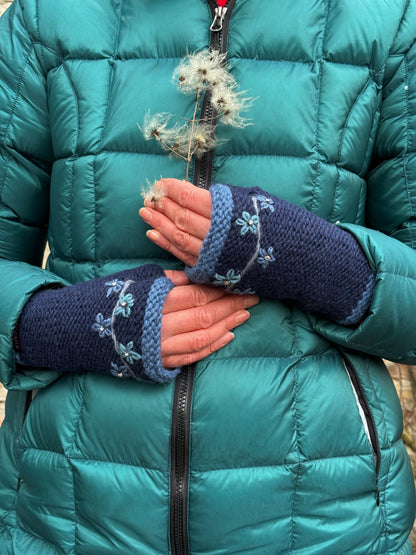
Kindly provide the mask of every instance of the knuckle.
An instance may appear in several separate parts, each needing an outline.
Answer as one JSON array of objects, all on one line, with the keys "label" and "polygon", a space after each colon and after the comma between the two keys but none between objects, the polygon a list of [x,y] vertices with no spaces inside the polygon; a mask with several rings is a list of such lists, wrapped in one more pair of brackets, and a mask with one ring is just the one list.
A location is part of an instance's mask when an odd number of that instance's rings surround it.
[{"label": "knuckle", "polygon": [[183,232],[183,231],[178,230],[175,232],[174,239],[173,237],[174,242],[179,248],[184,249],[189,245],[189,236],[188,234]]},{"label": "knuckle", "polygon": [[185,189],[184,189],[180,192],[178,200],[180,205],[182,206],[186,206],[190,204],[192,200],[192,190],[188,188],[187,188]]},{"label": "knuckle", "polygon": [[203,288],[199,287],[195,287],[193,293],[193,304],[196,306],[203,306],[207,304],[208,304],[208,295],[206,291]]},{"label": "knuckle", "polygon": [[211,354],[217,351],[218,349],[219,351],[220,346],[217,344],[214,343],[209,346],[209,353]]},{"label": "knuckle", "polygon": [[209,328],[213,323],[215,319],[215,311],[211,308],[204,306],[199,309],[197,315],[198,324],[200,328]]},{"label": "knuckle", "polygon": [[209,333],[205,332],[201,332],[192,336],[191,341],[191,351],[194,352],[198,352],[205,348],[205,347],[209,345],[210,341]]},{"label": "knuckle", "polygon": [[177,366],[184,366],[189,365],[193,363],[195,359],[190,353],[183,355],[179,361],[178,359],[178,363]]},{"label": "knuckle", "polygon": [[175,223],[178,228],[182,230],[187,229],[189,222],[190,218],[189,217],[189,211],[186,209],[181,209],[176,213],[175,218]]}]

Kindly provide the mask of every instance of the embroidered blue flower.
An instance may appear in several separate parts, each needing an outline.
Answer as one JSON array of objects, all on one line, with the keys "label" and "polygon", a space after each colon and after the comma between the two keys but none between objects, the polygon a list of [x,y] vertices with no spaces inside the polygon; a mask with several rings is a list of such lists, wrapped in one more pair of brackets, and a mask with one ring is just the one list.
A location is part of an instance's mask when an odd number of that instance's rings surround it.
[{"label": "embroidered blue flower", "polygon": [[110,327],[111,323],[111,318],[105,319],[104,320],[104,316],[100,313],[99,312],[96,316],[96,320],[94,324],[92,325],[91,329],[99,333],[100,338],[104,338],[106,336],[111,336],[111,331]]},{"label": "embroidered blue flower", "polygon": [[275,261],[275,257],[273,255],[273,250],[274,250],[272,246],[269,246],[267,250],[262,248],[260,248],[259,253],[259,257],[258,255],[257,261],[262,267],[264,269],[268,268],[267,267],[270,263]]},{"label": "embroidered blue flower", "polygon": [[256,215],[251,215],[247,212],[243,210],[242,217],[236,220],[236,225],[241,226],[240,235],[244,235],[249,231],[254,234],[257,234],[257,230],[259,221],[259,217]]},{"label": "embroidered blue flower", "polygon": [[260,209],[268,209],[272,212],[274,212],[274,202],[270,197],[262,196],[264,195],[260,195],[256,196],[256,198],[260,203]]},{"label": "embroidered blue flower", "polygon": [[124,285],[124,281],[115,279],[113,280],[105,283],[105,284],[108,288],[106,296],[109,297],[113,292],[115,293],[119,293]]},{"label": "embroidered blue flower", "polygon": [[139,360],[141,359],[141,355],[133,350],[133,341],[130,341],[126,346],[124,345],[120,342],[118,345],[118,349],[120,356],[128,362],[128,363],[133,364],[135,360]]},{"label": "embroidered blue flower", "polygon": [[134,298],[132,294],[129,293],[125,295],[124,294],[120,294],[117,306],[114,312],[115,315],[121,314],[125,317],[129,317],[131,312],[131,308],[133,307],[134,303]]},{"label": "embroidered blue flower", "polygon": [[121,378],[125,378],[129,377],[129,373],[127,367],[123,365],[118,366],[118,365],[112,362],[111,365],[111,374],[116,377]]},{"label": "embroidered blue flower", "polygon": [[219,275],[221,274],[216,273],[214,277],[215,277],[214,285],[216,285],[229,286],[239,282],[241,278],[241,274],[236,274],[234,269],[230,269],[225,276]]}]

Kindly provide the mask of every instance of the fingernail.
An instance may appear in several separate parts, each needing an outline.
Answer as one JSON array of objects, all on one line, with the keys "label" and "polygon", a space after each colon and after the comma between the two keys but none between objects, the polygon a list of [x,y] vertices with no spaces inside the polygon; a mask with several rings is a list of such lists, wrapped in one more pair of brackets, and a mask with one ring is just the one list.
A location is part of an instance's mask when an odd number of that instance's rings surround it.
[{"label": "fingernail", "polygon": [[234,335],[232,332],[228,332],[223,336],[222,340],[223,346],[224,346],[234,339],[235,336]]},{"label": "fingernail", "polygon": [[259,303],[260,301],[260,300],[258,296],[252,296],[250,297],[246,297],[244,303],[244,305],[247,309],[247,307],[251,307]]},{"label": "fingernail", "polygon": [[250,313],[246,311],[242,311],[238,313],[235,318],[236,325],[239,325],[246,321],[246,320],[250,318]]},{"label": "fingernail", "polygon": [[139,212],[140,215],[145,221],[150,222],[152,219],[152,215],[151,211],[145,208],[141,208]]},{"label": "fingernail", "polygon": [[146,232],[146,236],[151,240],[155,242],[158,242],[160,238],[160,234],[156,231],[154,230],[150,230]]}]

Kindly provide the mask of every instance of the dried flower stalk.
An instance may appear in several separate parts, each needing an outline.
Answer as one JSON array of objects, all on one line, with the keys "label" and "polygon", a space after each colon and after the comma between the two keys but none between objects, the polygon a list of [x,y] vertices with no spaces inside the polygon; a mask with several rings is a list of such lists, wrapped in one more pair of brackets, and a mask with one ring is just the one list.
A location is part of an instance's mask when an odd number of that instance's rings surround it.
[{"label": "dried flower stalk", "polygon": [[[215,135],[214,119],[220,119],[223,124],[242,128],[249,124],[240,114],[250,105],[250,99],[244,98],[242,93],[237,91],[237,83],[226,67],[225,56],[217,51],[207,50],[187,55],[174,71],[173,78],[179,90],[185,94],[195,94],[195,101],[193,115],[191,120],[183,118],[172,123],[173,115],[169,113],[157,113],[152,115],[150,111],[146,113],[143,125],[139,126],[145,139],[158,141],[163,149],[169,152],[171,156],[179,158],[186,162],[186,172],[185,179],[188,180],[189,168],[194,156],[199,158],[206,152],[213,149],[219,142]],[[215,116],[206,120],[198,117],[199,104],[202,95],[206,91],[210,92],[212,105],[216,112]]]}]

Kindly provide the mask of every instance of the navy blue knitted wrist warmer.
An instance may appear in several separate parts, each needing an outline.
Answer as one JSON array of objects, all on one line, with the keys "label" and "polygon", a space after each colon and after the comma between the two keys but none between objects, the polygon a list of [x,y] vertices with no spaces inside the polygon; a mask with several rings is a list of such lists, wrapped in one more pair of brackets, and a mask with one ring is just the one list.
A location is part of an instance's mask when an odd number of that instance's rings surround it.
[{"label": "navy blue knitted wrist warmer", "polygon": [[301,309],[319,314],[343,325],[353,325],[361,320],[369,306],[374,285],[374,275],[360,246],[352,235],[304,209],[272,196],[258,188],[245,188],[219,184],[213,184],[210,189],[213,205],[211,228],[203,244],[198,262],[193,268],[187,267],[186,272],[191,281],[221,286],[235,293],[254,293],[267,298],[293,300]]},{"label": "navy blue knitted wrist warmer", "polygon": [[162,367],[160,348],[160,337],[162,310],[167,294],[173,287],[172,282],[166,278],[162,269],[155,265],[146,265],[139,268],[123,271],[113,275],[95,279],[59,289],[44,289],[34,293],[25,306],[18,324],[18,340],[21,351],[17,356],[18,363],[40,368],[50,368],[72,372],[90,371],[125,378],[131,377],[140,380],[164,383],[173,379],[180,369],[168,370]]}]

